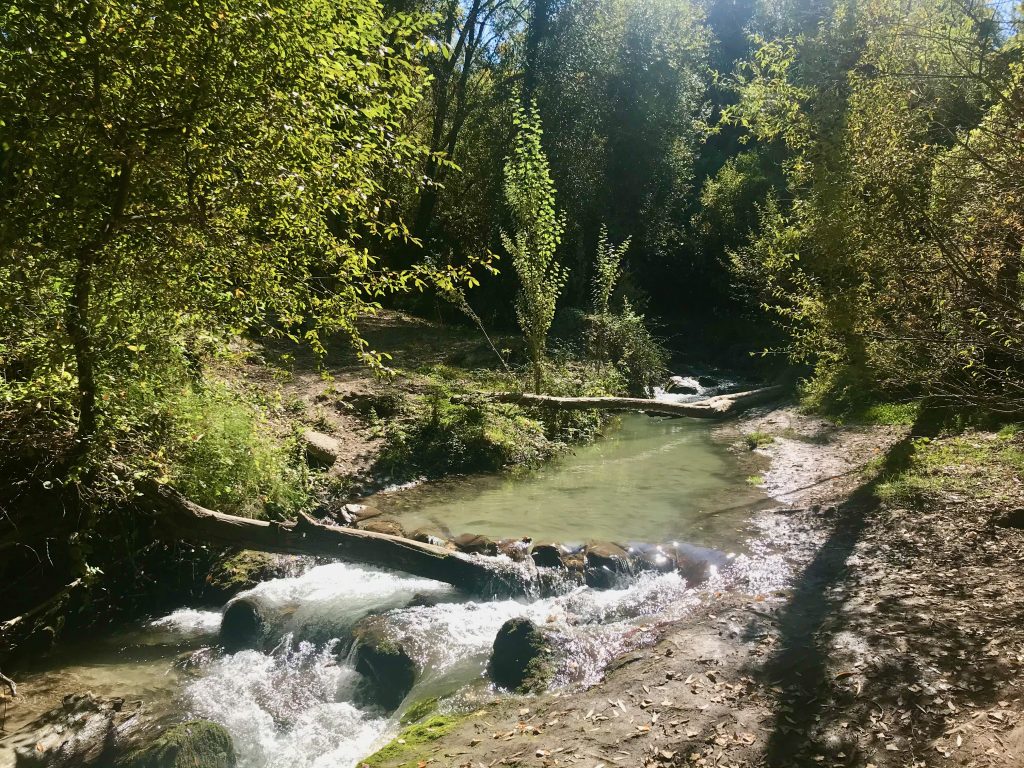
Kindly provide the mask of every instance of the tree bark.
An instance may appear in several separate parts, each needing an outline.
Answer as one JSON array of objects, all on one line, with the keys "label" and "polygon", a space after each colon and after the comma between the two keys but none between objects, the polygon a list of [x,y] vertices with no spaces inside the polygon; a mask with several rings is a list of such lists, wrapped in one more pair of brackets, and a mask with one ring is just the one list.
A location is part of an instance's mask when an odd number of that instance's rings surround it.
[{"label": "tree bark", "polygon": [[562,397],[522,393],[502,393],[484,397],[493,401],[524,406],[546,407],[558,410],[603,410],[620,411],[635,410],[677,416],[701,418],[722,418],[750,407],[782,396],[786,392],[783,386],[772,386],[760,389],[719,396],[690,403],[679,403],[640,398],[614,397]]},{"label": "tree bark", "polygon": [[74,282],[65,317],[66,329],[72,345],[76,367],[79,413],[75,439],[74,456],[79,457],[85,455],[97,427],[96,401],[97,389],[95,374],[95,356],[92,342],[91,307],[93,272],[101,249],[113,238],[119,227],[128,202],[133,166],[130,160],[125,159],[117,177],[110,209],[100,230],[94,237],[81,245],[75,253],[74,260],[76,267]]},{"label": "tree bark", "polygon": [[534,584],[515,568],[504,568],[501,564],[440,547],[395,536],[322,524],[303,514],[293,523],[268,522],[229,515],[204,508],[188,500],[171,487],[148,481],[140,488],[148,510],[155,514],[156,534],[177,541],[183,539],[276,553],[322,556],[358,563],[400,570],[413,575],[444,582],[480,596],[524,596]]}]

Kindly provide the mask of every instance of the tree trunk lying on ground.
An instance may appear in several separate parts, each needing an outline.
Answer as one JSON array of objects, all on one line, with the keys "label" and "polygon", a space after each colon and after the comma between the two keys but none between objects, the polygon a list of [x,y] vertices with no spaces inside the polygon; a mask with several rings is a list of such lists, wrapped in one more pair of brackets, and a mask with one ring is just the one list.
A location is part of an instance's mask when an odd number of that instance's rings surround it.
[{"label": "tree trunk lying on ground", "polygon": [[481,596],[517,596],[526,594],[531,585],[513,568],[503,569],[500,564],[437,546],[387,534],[323,524],[304,514],[296,521],[287,523],[260,521],[220,513],[191,502],[171,487],[148,481],[141,488],[147,507],[155,516],[158,536],[224,545],[273,553],[321,556],[398,570],[417,576],[444,582]]},{"label": "tree trunk lying on ground", "polygon": [[718,396],[694,402],[684,403],[641,398],[615,397],[563,397],[522,393],[499,393],[485,398],[493,401],[524,406],[539,406],[562,410],[637,410],[668,415],[701,418],[722,418],[750,407],[779,397],[784,394],[785,388],[781,386],[771,386],[759,389]]}]

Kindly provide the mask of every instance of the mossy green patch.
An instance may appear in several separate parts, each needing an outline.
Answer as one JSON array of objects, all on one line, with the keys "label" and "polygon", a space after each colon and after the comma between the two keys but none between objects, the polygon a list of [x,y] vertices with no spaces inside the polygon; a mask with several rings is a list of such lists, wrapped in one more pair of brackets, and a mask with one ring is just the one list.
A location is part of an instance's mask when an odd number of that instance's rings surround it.
[{"label": "mossy green patch", "polygon": [[756,430],[752,432],[745,434],[743,438],[744,442],[750,451],[773,443],[775,439],[773,435],[763,431]]},{"label": "mossy green patch", "polygon": [[128,755],[117,762],[117,768],[234,768],[236,760],[231,737],[223,727],[208,721],[191,721],[170,728],[151,744]]},{"label": "mossy green patch", "polygon": [[358,763],[361,766],[396,768],[416,768],[425,758],[425,749],[432,743],[453,729],[465,717],[456,715],[432,715],[426,720],[412,724],[403,729],[396,738],[372,755]]},{"label": "mossy green patch", "polygon": [[434,712],[437,708],[438,700],[436,696],[416,701],[402,714],[400,722],[403,726],[418,722]]}]

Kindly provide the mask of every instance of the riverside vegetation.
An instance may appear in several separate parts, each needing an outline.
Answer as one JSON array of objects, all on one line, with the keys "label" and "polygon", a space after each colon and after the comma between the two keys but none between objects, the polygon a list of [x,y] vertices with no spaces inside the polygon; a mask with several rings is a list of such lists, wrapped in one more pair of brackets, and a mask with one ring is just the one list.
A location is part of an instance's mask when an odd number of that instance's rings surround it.
[{"label": "riverside vegetation", "polygon": [[[714,365],[753,379],[786,382],[802,410],[831,424],[812,435],[752,425],[737,440],[749,460],[816,449],[856,429],[903,431],[892,448],[880,446],[863,487],[875,511],[856,518],[877,555],[887,526],[928,537],[960,515],[986,557],[994,535],[1022,527],[1016,490],[1024,473],[1018,425],[1024,421],[1024,41],[1020,7],[983,0],[558,0],[233,0],[150,5],[13,0],[0,13],[0,648],[0,668],[10,672],[75,630],[211,596],[207,576],[233,554],[217,543],[161,539],[143,489],[167,484],[203,508],[282,523],[382,487],[424,478],[536,465],[613,427],[601,410],[560,410],[498,402],[495,393],[650,397],[679,366]],[[338,448],[330,469],[310,461],[309,432],[325,433]],[[749,484],[772,489],[773,469],[754,464]]]}]

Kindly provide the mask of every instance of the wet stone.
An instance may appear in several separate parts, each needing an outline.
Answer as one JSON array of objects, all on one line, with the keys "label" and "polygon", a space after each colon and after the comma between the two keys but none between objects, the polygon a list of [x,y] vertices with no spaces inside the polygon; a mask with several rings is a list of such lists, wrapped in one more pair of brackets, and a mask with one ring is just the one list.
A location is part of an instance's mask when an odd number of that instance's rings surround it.
[{"label": "wet stone", "polygon": [[269,630],[271,619],[263,605],[257,600],[250,598],[240,598],[231,601],[225,608],[220,627],[220,642],[229,653],[245,649],[260,648]]},{"label": "wet stone", "polygon": [[445,535],[440,529],[431,527],[421,527],[412,532],[409,537],[416,541],[443,547],[447,546],[449,543]]},{"label": "wet stone", "polygon": [[526,618],[509,619],[501,628],[494,641],[489,667],[490,676],[497,685],[519,693],[539,693],[545,691],[554,675],[551,644],[548,633]]},{"label": "wet stone", "polygon": [[453,539],[454,545],[461,551],[468,554],[473,554],[496,555],[498,552],[498,548],[495,542],[484,536],[476,534],[467,534],[460,535]]},{"label": "wet stone", "polygon": [[530,555],[530,539],[527,537],[520,539],[504,539],[497,542],[497,551],[501,554],[505,555],[514,561],[519,562],[526,560]]},{"label": "wet stone", "polygon": [[366,531],[376,533],[402,537],[406,536],[405,530],[400,523],[393,519],[387,518],[377,518],[359,524],[358,529]]},{"label": "wet stone", "polygon": [[117,768],[234,768],[237,762],[231,736],[222,726],[208,721],[198,720],[180,724],[169,729],[150,744],[116,763]]},{"label": "wet stone", "polygon": [[363,699],[378,705],[389,711],[396,709],[412,689],[417,675],[417,666],[401,641],[395,638],[389,630],[385,618],[379,615],[372,615],[361,620],[353,630],[355,665],[356,669],[364,678],[367,684],[362,687],[361,694]]},{"label": "wet stone", "polygon": [[558,546],[550,543],[543,543],[534,545],[530,554],[536,566],[540,567],[559,568],[565,567],[562,558],[562,552]]},{"label": "wet stone", "polygon": [[625,549],[613,543],[607,542],[597,542],[587,546],[584,557],[587,585],[593,588],[604,589],[611,588],[619,585],[634,572],[632,561],[630,556]]}]

